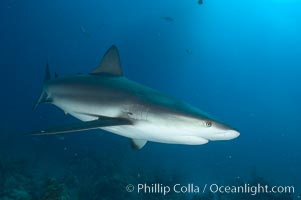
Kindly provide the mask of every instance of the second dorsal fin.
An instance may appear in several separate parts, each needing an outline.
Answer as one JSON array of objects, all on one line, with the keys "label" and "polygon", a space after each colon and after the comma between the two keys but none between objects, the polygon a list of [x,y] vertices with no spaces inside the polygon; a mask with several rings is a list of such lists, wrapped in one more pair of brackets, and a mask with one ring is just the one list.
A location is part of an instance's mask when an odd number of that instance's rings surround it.
[{"label": "second dorsal fin", "polygon": [[116,76],[121,76],[123,75],[120,62],[120,59],[117,47],[114,45],[112,45],[107,51],[103,57],[101,62],[99,66],[93,71],[89,74],[95,75],[102,74],[108,74]]}]

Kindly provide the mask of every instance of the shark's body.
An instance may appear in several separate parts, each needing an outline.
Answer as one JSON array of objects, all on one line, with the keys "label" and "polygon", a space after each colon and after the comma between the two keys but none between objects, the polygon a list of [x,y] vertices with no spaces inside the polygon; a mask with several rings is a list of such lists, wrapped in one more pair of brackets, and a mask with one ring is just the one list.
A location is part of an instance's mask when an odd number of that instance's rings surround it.
[{"label": "shark's body", "polygon": [[116,47],[112,46],[105,55],[100,66],[91,73],[87,75],[78,75],[50,80],[49,71],[46,71],[46,80],[44,83],[43,91],[37,103],[37,105],[41,102],[50,102],[63,110],[67,113],[79,119],[83,122],[66,127],[59,127],[38,132],[35,134],[53,134],[99,128],[123,136],[133,139],[133,145],[137,148],[142,148],[147,141],[176,144],[198,145],[207,143],[210,140],[228,140],[240,136],[238,132],[220,123],[215,121],[199,110],[174,98],[165,95],[157,91],[125,78],[122,74],[118,52]]}]

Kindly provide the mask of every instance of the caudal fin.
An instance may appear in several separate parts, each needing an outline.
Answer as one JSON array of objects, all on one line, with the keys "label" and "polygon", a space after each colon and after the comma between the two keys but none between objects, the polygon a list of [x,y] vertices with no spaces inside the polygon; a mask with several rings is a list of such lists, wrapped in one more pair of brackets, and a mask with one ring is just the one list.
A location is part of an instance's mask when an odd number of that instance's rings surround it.
[{"label": "caudal fin", "polygon": [[47,81],[51,80],[51,77],[49,67],[48,60],[46,64],[45,75],[42,89],[38,98],[36,102],[33,107],[33,109],[36,109],[40,103],[47,102],[47,95],[44,89],[44,83]]}]

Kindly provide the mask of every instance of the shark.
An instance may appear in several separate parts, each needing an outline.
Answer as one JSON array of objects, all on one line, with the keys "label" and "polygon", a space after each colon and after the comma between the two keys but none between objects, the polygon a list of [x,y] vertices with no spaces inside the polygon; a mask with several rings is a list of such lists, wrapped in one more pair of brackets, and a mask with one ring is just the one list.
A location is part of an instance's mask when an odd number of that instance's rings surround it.
[{"label": "shark", "polygon": [[66,113],[80,120],[76,123],[48,128],[30,133],[32,135],[50,135],[68,133],[96,129],[101,129],[131,139],[132,148],[139,149],[143,148],[148,141],[169,144],[198,145],[203,145],[210,141],[229,140],[236,138],[241,134],[238,131],[216,120],[197,108],[189,104],[153,89],[128,79],[123,74],[119,53],[116,46],[112,45],[105,53],[98,67],[87,74],[78,74],[70,76],[59,77],[56,75],[54,79],[51,79],[49,67],[47,63],[44,81],[41,93],[33,108],[35,108],[42,103],[47,103],[55,105]]}]

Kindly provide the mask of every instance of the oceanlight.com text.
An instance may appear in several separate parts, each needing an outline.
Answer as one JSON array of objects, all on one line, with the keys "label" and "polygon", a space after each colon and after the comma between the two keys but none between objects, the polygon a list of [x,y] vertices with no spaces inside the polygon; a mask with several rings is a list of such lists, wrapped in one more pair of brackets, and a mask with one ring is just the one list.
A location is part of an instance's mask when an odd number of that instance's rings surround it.
[{"label": "oceanlight.com text", "polygon": [[215,184],[211,184],[209,187],[209,191],[212,193],[218,193],[225,194],[223,193],[230,194],[243,194],[243,193],[247,194],[256,195],[261,193],[265,193],[284,194],[294,194],[295,190],[294,186],[277,186],[261,185],[259,182],[257,185],[243,184],[245,185],[235,186],[226,186]]}]

